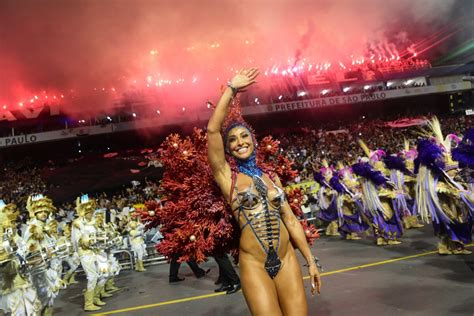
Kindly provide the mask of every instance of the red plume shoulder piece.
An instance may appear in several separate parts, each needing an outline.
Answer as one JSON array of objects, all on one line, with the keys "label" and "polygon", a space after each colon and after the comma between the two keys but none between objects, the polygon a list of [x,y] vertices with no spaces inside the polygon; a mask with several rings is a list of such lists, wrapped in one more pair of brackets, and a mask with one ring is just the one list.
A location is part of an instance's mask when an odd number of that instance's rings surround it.
[{"label": "red plume shoulder piece", "polygon": [[161,225],[160,231],[164,237],[163,241],[157,245],[157,250],[164,255],[170,257],[176,254],[180,254],[179,261],[186,261],[192,259],[201,262],[218,250],[230,251],[237,248],[240,231],[236,225],[219,189],[215,183],[207,158],[207,141],[205,132],[199,129],[195,129],[192,135],[184,138],[176,134],[169,135],[160,147],[161,159],[164,168],[164,172],[160,187],[162,205],[153,201],[146,203],[148,210],[142,217],[149,227],[155,227]]}]

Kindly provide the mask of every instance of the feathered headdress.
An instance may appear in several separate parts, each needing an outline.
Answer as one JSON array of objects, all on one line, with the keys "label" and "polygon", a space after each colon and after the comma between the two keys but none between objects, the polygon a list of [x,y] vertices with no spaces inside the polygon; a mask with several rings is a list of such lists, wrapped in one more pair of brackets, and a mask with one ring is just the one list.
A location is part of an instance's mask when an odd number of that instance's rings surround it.
[{"label": "feathered headdress", "polygon": [[37,194],[35,195],[30,195],[27,200],[27,205],[26,207],[29,213],[29,218],[34,218],[37,213],[42,212],[46,212],[49,214],[56,212],[56,208],[53,204],[52,200],[47,197],[46,197],[41,194]]},{"label": "feathered headdress", "polygon": [[427,121],[428,129],[422,131],[421,135],[427,138],[434,139],[437,145],[441,147],[445,152],[450,153],[452,148],[453,142],[457,145],[461,142],[460,138],[456,135],[452,133],[447,135],[445,138],[443,135],[441,125],[437,117],[433,117],[432,119]]},{"label": "feathered headdress", "polygon": [[436,175],[441,175],[442,171],[445,167],[445,164],[443,160],[443,152],[441,148],[430,141],[426,139],[419,141],[417,148],[418,156],[415,160],[415,168],[414,173],[417,174],[421,164],[424,165]]},{"label": "feathered headdress", "polygon": [[317,171],[314,171],[316,172],[313,172],[313,177],[316,182],[322,186],[327,186],[327,184],[325,180],[325,178],[321,172]]},{"label": "feathered headdress", "polygon": [[441,125],[437,117],[433,117],[428,123],[428,128],[430,129],[424,131],[424,136],[435,141],[437,145],[441,148],[444,153],[442,158],[444,161],[444,165],[443,170],[449,170],[454,169],[458,167],[458,164],[453,161],[451,157],[451,152],[453,140],[457,145],[461,140],[454,134],[450,134],[444,138],[442,132]]},{"label": "feathered headdress", "polygon": [[345,165],[341,162],[338,162],[336,166],[337,166],[337,171],[338,173],[341,178],[347,177],[351,177],[352,173],[352,170],[350,166],[343,166]]},{"label": "feathered headdress", "polygon": [[358,186],[359,182],[357,181],[356,177],[353,173],[351,166],[344,166],[342,162],[338,162],[337,167],[339,176],[343,185],[349,188],[353,188],[357,186]]},{"label": "feathered headdress", "polygon": [[402,157],[395,155],[388,155],[383,158],[383,161],[388,169],[391,170],[398,170],[404,173],[411,173],[407,168],[404,160]]},{"label": "feathered headdress", "polygon": [[333,167],[329,165],[329,162],[325,159],[323,159],[321,163],[322,165],[322,167],[320,169],[321,173],[325,178],[328,182],[331,176],[332,178],[333,171]]},{"label": "feathered headdress", "polygon": [[381,160],[383,156],[387,155],[386,154],[384,150],[378,149],[374,151],[370,150],[366,143],[361,139],[358,139],[358,142],[360,146],[363,150],[365,154],[372,162],[376,162]]},{"label": "feathered headdress", "polygon": [[410,148],[410,144],[408,140],[406,139],[404,139],[404,149],[402,152],[403,156],[408,160],[413,160],[417,157],[417,153],[416,149],[412,148]]},{"label": "feathered headdress", "polygon": [[383,185],[387,183],[388,179],[385,177],[383,175],[380,171],[374,170],[372,166],[368,163],[367,163],[360,162],[353,165],[352,164],[352,169],[355,174],[373,183],[377,186]]},{"label": "feathered headdress", "polygon": [[87,213],[91,213],[95,211],[97,207],[97,204],[95,200],[90,198],[87,194],[80,196],[76,200],[76,210],[80,217],[84,217]]}]

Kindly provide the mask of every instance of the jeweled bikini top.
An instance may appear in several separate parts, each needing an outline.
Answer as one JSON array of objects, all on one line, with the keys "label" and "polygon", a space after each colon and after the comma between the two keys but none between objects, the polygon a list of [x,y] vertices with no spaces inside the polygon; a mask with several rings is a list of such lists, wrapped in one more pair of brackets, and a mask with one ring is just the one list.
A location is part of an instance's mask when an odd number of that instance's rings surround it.
[{"label": "jeweled bikini top", "polygon": [[[238,205],[247,210],[252,210],[256,209],[263,204],[263,198],[259,195],[253,183],[245,190],[238,192],[232,202],[237,201]],[[275,209],[280,209],[285,197],[284,191],[280,188],[273,182],[273,187],[277,192],[271,199],[267,194],[267,199],[269,206]],[[237,191],[237,188],[235,186],[234,191]]]}]

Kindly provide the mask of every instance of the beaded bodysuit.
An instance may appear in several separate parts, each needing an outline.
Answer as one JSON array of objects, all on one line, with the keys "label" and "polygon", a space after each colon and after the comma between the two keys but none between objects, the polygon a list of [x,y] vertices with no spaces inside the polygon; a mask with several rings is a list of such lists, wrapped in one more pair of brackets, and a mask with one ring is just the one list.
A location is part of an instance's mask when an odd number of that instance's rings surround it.
[{"label": "beaded bodysuit", "polygon": [[284,191],[273,183],[273,187],[277,193],[272,197],[268,197],[268,188],[263,179],[259,175],[251,175],[253,181],[252,185],[245,190],[240,192],[234,186],[235,198],[231,201],[233,206],[235,202],[238,206],[232,211],[238,211],[237,218],[240,219],[241,214],[245,220],[245,224],[241,226],[241,230],[249,226],[254,234],[266,255],[265,269],[272,279],[276,277],[281,267],[281,261],[278,255],[278,249],[280,241],[281,210],[281,206],[285,198]]}]

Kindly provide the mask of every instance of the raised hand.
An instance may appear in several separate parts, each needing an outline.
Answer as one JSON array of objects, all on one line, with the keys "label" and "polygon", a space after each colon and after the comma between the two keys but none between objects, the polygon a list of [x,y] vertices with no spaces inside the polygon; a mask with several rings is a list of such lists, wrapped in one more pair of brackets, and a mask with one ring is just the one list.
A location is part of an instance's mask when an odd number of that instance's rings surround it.
[{"label": "raised hand", "polygon": [[245,88],[251,85],[256,82],[255,80],[259,73],[258,69],[256,68],[252,68],[248,69],[242,69],[232,78],[230,82],[232,86],[236,89],[240,90]]}]

